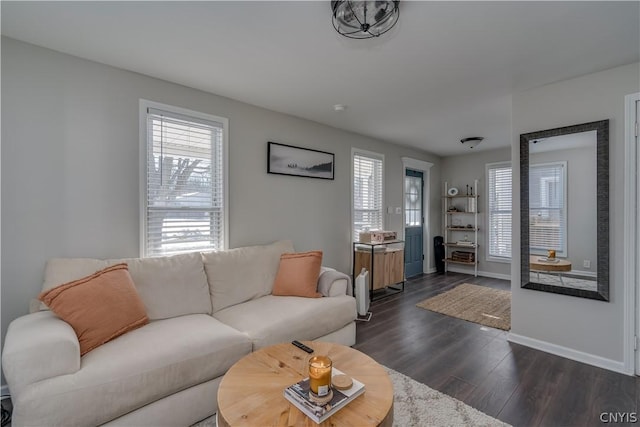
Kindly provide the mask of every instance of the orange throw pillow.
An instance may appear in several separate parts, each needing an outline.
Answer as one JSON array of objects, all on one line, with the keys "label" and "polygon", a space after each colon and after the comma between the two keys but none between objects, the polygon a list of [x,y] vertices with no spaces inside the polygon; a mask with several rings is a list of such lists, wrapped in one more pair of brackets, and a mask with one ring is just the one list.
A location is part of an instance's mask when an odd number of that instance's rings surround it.
[{"label": "orange throw pillow", "polygon": [[59,317],[71,325],[79,339],[81,356],[103,344],[131,330],[135,329],[148,323],[148,319],[144,305],[135,288],[126,263],[121,263],[101,270],[91,275],[56,287],[41,293],[38,298],[48,306]]},{"label": "orange throw pillow", "polygon": [[275,280],[273,288],[272,295],[281,296],[295,296],[315,298],[322,297],[317,291],[317,283],[321,268],[323,251],[311,251],[303,253],[286,253],[281,255],[279,267]]}]

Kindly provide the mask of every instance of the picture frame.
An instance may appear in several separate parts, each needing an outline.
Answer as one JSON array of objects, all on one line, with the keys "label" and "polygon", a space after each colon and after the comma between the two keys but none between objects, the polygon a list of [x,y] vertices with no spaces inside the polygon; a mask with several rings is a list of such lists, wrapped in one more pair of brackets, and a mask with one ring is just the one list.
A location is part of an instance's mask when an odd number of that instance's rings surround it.
[{"label": "picture frame", "polygon": [[334,180],[335,164],[335,154],[328,152],[306,148],[272,142],[268,142],[267,171],[270,174],[285,175],[312,178]]}]

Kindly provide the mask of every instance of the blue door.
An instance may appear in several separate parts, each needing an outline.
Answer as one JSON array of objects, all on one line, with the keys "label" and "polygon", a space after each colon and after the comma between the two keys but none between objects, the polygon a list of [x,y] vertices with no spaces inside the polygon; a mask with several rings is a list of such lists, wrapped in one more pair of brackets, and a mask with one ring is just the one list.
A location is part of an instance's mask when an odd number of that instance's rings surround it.
[{"label": "blue door", "polygon": [[423,189],[424,185],[423,172],[407,169],[405,176],[405,277],[412,277],[423,273],[423,235],[424,231],[423,198]]}]

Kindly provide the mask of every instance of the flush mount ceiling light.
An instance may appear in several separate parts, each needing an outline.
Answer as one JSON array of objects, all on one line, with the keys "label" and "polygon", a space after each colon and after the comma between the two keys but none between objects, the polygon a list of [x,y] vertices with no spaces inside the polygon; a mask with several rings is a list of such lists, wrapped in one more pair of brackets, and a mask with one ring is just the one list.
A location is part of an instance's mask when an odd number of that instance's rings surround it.
[{"label": "flush mount ceiling light", "polygon": [[464,146],[469,148],[472,149],[476,147],[484,138],[482,137],[471,137],[467,138],[464,138],[459,141],[464,145]]},{"label": "flush mount ceiling light", "polygon": [[346,37],[357,39],[363,39],[377,37],[389,31],[396,23],[399,17],[399,0],[391,1],[363,1],[335,0],[331,2],[332,10],[332,23],[337,32]]}]

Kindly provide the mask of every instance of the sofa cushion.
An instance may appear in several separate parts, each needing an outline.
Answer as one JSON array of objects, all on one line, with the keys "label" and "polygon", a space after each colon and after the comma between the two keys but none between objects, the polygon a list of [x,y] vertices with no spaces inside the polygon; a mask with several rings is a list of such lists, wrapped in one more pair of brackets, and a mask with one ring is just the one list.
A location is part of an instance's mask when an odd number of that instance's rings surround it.
[{"label": "sofa cushion", "polygon": [[67,283],[41,293],[39,297],[55,314],[71,325],[77,335],[80,346],[80,354],[83,355],[103,344],[119,336],[148,323],[148,318],[143,304],[134,286],[126,264],[122,263],[106,268],[86,277]]},{"label": "sofa cushion", "polygon": [[214,317],[238,330],[247,334],[252,341],[254,351],[270,345],[295,339],[300,340],[313,340],[341,328],[355,320],[356,316],[356,304],[354,298],[346,295],[326,298],[308,298],[289,296],[275,296],[269,295],[215,312]]},{"label": "sofa cushion", "polygon": [[76,280],[94,273],[116,263],[110,263],[105,260],[86,258],[52,258],[47,261],[44,274],[44,282],[42,287],[42,291],[46,291],[62,284]]},{"label": "sofa cushion", "polygon": [[155,321],[107,343],[84,356],[80,370],[74,374],[61,376],[30,385],[17,397],[18,401],[14,403],[16,423],[27,413],[31,425],[69,425],[68,409],[73,411],[74,425],[99,425],[155,401],[187,388],[221,376],[237,361],[251,351],[251,343],[246,336],[208,315],[198,314]]},{"label": "sofa cushion", "polygon": [[293,252],[293,246],[291,241],[279,241],[269,245],[244,247],[223,251],[202,253],[205,270],[209,284],[213,312],[247,301],[267,295],[271,293],[279,264],[280,256],[286,252]]},{"label": "sofa cushion", "polygon": [[272,294],[278,296],[293,296],[317,298],[322,296],[317,289],[318,282],[322,261],[322,251],[313,251],[301,253],[286,253],[281,255],[279,266],[273,287]]},{"label": "sofa cushion", "polygon": [[[172,256],[152,258],[133,258],[109,260],[105,260],[82,258],[53,258],[46,263],[43,291],[59,285],[91,274],[108,266],[124,262],[128,264],[130,274],[144,304],[149,318],[155,320],[190,314],[211,314],[211,306],[209,288],[200,253],[190,253]],[[40,309],[47,309],[42,305]]]},{"label": "sofa cushion", "polygon": [[136,258],[117,260],[128,264],[131,276],[147,308],[147,313],[150,319],[162,319],[191,314],[211,314],[211,306],[209,294],[209,288],[200,252],[195,252],[171,256],[150,258]]}]

